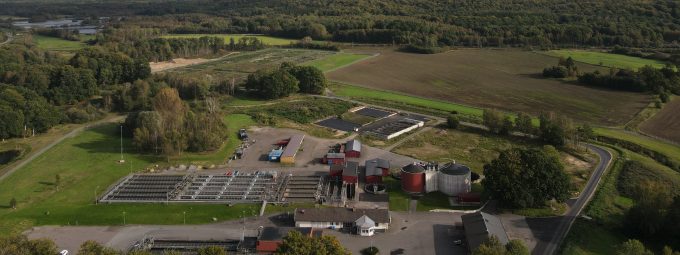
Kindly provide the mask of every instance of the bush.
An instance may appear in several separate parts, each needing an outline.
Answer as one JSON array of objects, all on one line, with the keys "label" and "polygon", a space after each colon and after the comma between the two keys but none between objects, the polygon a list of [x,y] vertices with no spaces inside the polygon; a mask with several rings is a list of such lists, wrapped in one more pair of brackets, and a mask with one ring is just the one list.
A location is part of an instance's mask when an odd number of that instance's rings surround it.
[{"label": "bush", "polygon": [[568,77],[569,73],[567,68],[562,66],[554,66],[546,68],[545,68],[542,73],[544,77],[553,78],[563,78]]},{"label": "bush", "polygon": [[447,118],[447,127],[451,129],[456,129],[459,127],[460,123],[458,117],[454,116],[450,116],[448,117]]},{"label": "bush", "polygon": [[379,249],[377,247],[371,246],[372,247],[368,247],[361,250],[361,254],[364,255],[374,255],[379,254]]},{"label": "bush", "polygon": [[412,44],[410,44],[400,48],[400,51],[405,52],[423,54],[434,54],[443,52],[449,49],[448,47],[428,46],[420,46]]}]

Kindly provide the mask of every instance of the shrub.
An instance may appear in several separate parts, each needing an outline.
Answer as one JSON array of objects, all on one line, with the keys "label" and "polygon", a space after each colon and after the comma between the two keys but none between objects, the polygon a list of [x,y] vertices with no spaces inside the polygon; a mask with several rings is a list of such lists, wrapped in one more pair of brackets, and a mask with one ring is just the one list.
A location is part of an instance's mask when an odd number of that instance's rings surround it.
[{"label": "shrub", "polygon": [[544,77],[555,78],[563,78],[568,77],[569,73],[567,68],[562,66],[554,66],[546,68],[545,68],[542,73]]},{"label": "shrub", "polygon": [[375,255],[379,253],[379,249],[377,247],[371,246],[372,247],[368,247],[361,250],[361,254],[364,255]]}]

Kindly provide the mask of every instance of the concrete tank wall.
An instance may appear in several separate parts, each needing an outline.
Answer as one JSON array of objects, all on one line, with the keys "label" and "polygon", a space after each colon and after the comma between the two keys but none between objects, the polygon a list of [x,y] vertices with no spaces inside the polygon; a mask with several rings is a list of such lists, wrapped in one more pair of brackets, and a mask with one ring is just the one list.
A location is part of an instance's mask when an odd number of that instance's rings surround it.
[{"label": "concrete tank wall", "polygon": [[465,193],[470,192],[471,188],[471,176],[469,172],[467,174],[455,175],[439,172],[439,176],[437,177],[438,183],[438,189],[443,193],[449,196],[455,196],[461,193]]},{"label": "concrete tank wall", "polygon": [[427,193],[437,191],[438,189],[438,175],[439,175],[437,171],[426,171],[425,174],[425,190]]}]

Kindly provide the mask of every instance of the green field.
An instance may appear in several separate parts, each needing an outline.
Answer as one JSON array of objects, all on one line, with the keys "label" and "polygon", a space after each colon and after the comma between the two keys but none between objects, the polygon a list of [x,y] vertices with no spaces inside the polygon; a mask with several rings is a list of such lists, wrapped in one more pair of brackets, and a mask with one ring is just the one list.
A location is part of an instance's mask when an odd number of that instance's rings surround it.
[{"label": "green field", "polygon": [[344,53],[338,53],[331,55],[321,59],[315,60],[308,62],[302,64],[316,67],[320,69],[325,72],[329,72],[352,64],[356,62],[371,56],[371,55],[362,54]]},{"label": "green field", "polygon": [[610,137],[631,142],[637,144],[641,146],[661,153],[669,157],[677,162],[680,162],[680,147],[675,145],[641,135],[631,133],[621,130],[617,129],[601,128],[594,128],[595,133],[599,135]]},{"label": "green field", "polygon": [[242,52],[223,57],[218,60],[172,69],[172,72],[194,77],[203,77],[208,76],[219,78],[234,78],[239,79],[244,78],[249,74],[264,68],[273,68],[277,67],[284,62],[289,62],[299,64],[324,58],[335,53],[329,51],[294,49],[267,48],[262,50]]},{"label": "green field", "polygon": [[481,117],[483,112],[483,109],[431,99],[427,99],[398,93],[349,85],[335,83],[331,88],[334,94],[342,97],[346,97],[354,99],[363,100],[367,99],[368,102],[374,102],[378,103],[383,102],[392,102],[409,106],[434,110],[447,114],[454,111],[458,112],[460,114]]},{"label": "green field", "polygon": [[39,35],[32,35],[33,41],[38,47],[45,50],[66,51],[74,51],[82,48],[86,46],[85,41],[94,37],[90,36],[81,36],[81,42],[76,41],[72,41],[59,38]]},{"label": "green field", "polygon": [[637,69],[646,65],[650,65],[656,68],[662,68],[665,64],[664,62],[656,60],[635,57],[618,54],[600,52],[583,50],[553,50],[545,53],[549,55],[566,58],[571,57],[575,60],[580,62],[608,67],[631,69]]},{"label": "green field", "polygon": [[[183,212],[187,212],[187,224],[210,223],[213,217],[222,220],[238,218],[244,209],[249,216],[260,209],[258,205],[237,205],[230,207],[223,205],[165,204],[93,204],[95,193],[99,195],[115,182],[132,171],[137,171],[155,164],[162,164],[166,161],[160,157],[138,154],[130,149],[124,154],[126,164],[121,165],[116,163],[120,156],[119,147],[118,126],[113,123],[88,130],[75,137],[67,139],[33,161],[0,183],[0,235],[18,232],[35,225],[122,225],[123,212],[126,212],[126,224],[181,224]],[[174,160],[181,160],[218,163],[223,161],[225,155],[232,152],[238,142],[234,134],[220,152],[202,155],[189,155]],[[233,115],[226,118],[232,132],[236,132],[236,128],[248,125],[252,120],[244,115]],[[10,199],[15,197],[19,204],[16,210],[8,207]],[[58,190],[54,183],[56,173],[61,176],[61,184]],[[274,206],[267,209],[272,212],[290,209]],[[124,148],[132,148],[129,139],[124,139]]]},{"label": "green field", "polygon": [[271,45],[289,45],[290,43],[294,43],[299,40],[288,39],[268,36],[264,35],[244,34],[172,34],[170,35],[161,36],[164,38],[198,38],[207,36],[212,37],[219,37],[224,38],[226,44],[230,42],[230,38],[234,38],[237,43],[239,39],[245,37],[255,37],[261,40],[264,44]]}]

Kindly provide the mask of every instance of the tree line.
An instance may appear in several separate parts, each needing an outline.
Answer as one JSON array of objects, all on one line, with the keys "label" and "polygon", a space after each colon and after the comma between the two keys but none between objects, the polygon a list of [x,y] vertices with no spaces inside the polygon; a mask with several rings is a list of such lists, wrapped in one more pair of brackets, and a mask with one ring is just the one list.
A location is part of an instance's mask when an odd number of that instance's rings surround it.
[{"label": "tree line", "polygon": [[316,67],[308,66],[298,66],[292,63],[284,62],[278,68],[271,70],[261,69],[249,75],[245,83],[245,87],[248,92],[257,97],[269,99],[275,99],[288,96],[293,93],[298,92],[312,94],[322,94],[325,90],[327,86],[327,81],[322,71]]},{"label": "tree line", "polygon": [[680,94],[680,72],[669,66],[658,69],[651,66],[645,66],[636,71],[623,69],[617,70],[611,68],[609,73],[603,74],[598,71],[583,74],[578,76],[579,83],[589,86],[636,92],[652,92],[666,98],[669,93]]},{"label": "tree line", "polygon": [[675,44],[680,38],[678,30],[680,7],[676,1],[666,0],[649,2],[629,0],[617,1],[593,1],[566,2],[557,0],[541,1],[447,1],[441,0],[433,1],[417,0],[402,2],[387,2],[375,0],[357,2],[348,0],[327,2],[279,0],[263,2],[230,0],[220,1],[187,1],[123,3],[112,2],[63,4],[57,3],[9,2],[0,12],[4,15],[33,16],[42,15],[123,16],[127,17],[113,23],[137,24],[141,26],[158,28],[175,33],[261,33],[298,39],[307,36],[317,39],[330,39],[342,42],[434,45],[494,47],[515,46],[574,46],[578,45],[597,46],[656,47]]}]

